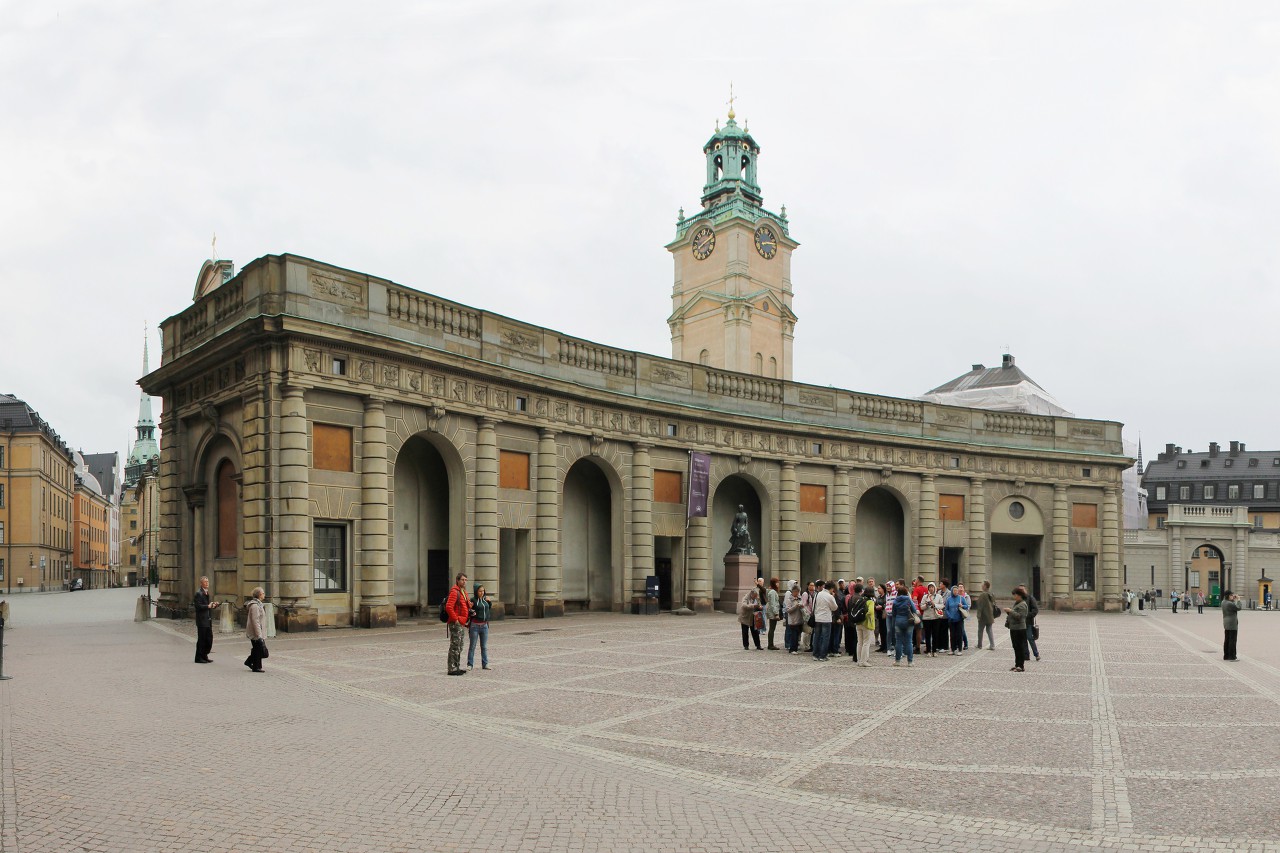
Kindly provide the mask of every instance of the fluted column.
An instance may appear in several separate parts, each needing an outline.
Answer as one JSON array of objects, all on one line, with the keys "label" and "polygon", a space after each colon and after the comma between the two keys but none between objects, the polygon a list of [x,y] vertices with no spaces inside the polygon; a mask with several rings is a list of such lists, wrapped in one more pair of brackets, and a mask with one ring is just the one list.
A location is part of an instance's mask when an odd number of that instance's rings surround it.
[{"label": "fluted column", "polygon": [[645,602],[645,578],[654,573],[654,543],[652,513],[653,489],[653,474],[650,457],[650,444],[638,442],[633,445],[631,480],[631,543],[633,576],[630,583],[632,613],[642,613]]},{"label": "fluted column", "polygon": [[695,517],[688,520],[686,552],[688,561],[686,591],[686,606],[697,612],[711,612],[714,607],[712,588],[713,574],[711,564],[709,519],[705,517]]},{"label": "fluted column", "polygon": [[562,616],[564,612],[562,593],[562,571],[559,553],[559,535],[557,488],[557,453],[556,434],[552,429],[542,428],[540,434],[537,457],[535,571],[535,615],[541,617]]},{"label": "fluted column", "polygon": [[312,597],[312,522],[309,509],[308,424],[303,388],[287,385],[282,390],[279,513],[279,547],[281,609],[287,631],[317,630],[318,620]]},{"label": "fluted column", "polygon": [[834,575],[851,579],[855,576],[853,557],[852,519],[850,512],[849,489],[849,468],[843,467],[836,467],[831,512],[832,548]]},{"label": "fluted column", "polygon": [[980,590],[983,582],[989,580],[987,519],[985,504],[985,481],[981,478],[972,478],[968,507],[968,518],[969,536],[967,570],[967,588],[971,588],[975,592]]},{"label": "fluted column", "polygon": [[477,420],[476,461],[475,516],[473,539],[474,547],[474,568],[472,582],[482,584],[494,599],[495,618],[499,618],[506,611],[503,602],[507,593],[499,588],[497,507],[498,469],[498,452],[496,442],[496,420],[482,417]]},{"label": "fluted column", "polygon": [[[927,579],[938,576],[939,558],[937,531],[938,510],[934,475],[924,473],[921,477],[920,493],[918,546],[917,551],[917,573]],[[908,584],[912,580],[907,578]]]},{"label": "fluted column", "polygon": [[1072,608],[1070,579],[1071,573],[1069,540],[1071,519],[1067,488],[1064,484],[1055,484],[1051,531],[1052,551],[1051,589],[1053,610]]},{"label": "fluted column", "polygon": [[361,447],[361,542],[359,623],[364,627],[393,627],[396,623],[396,609],[392,599],[389,560],[388,472],[385,400],[366,398]]},{"label": "fluted column", "polygon": [[779,493],[780,520],[779,529],[779,558],[778,577],[789,580],[799,579],[800,567],[800,556],[798,522],[798,488],[794,463],[784,462],[781,466]]},{"label": "fluted column", "polygon": [[1101,596],[1100,603],[1105,611],[1121,610],[1120,595],[1120,520],[1118,490],[1112,486],[1106,486],[1104,491],[1102,530],[1102,548],[1099,590]]}]

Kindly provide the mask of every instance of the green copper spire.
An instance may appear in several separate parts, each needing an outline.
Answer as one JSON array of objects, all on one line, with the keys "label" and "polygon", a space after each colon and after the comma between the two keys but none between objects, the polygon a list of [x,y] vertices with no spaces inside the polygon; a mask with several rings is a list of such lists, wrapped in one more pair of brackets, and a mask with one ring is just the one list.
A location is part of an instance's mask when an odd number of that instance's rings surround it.
[{"label": "green copper spire", "polygon": [[756,164],[760,149],[758,145],[746,130],[738,126],[733,105],[735,99],[731,83],[727,121],[722,129],[717,121],[716,131],[704,147],[707,171],[707,179],[703,189],[702,203],[705,210],[736,197],[744,199],[748,204],[759,206],[762,202],[762,194],[756,178]]},{"label": "green copper spire", "polygon": [[[158,461],[160,453],[155,434],[156,428],[152,412],[151,397],[143,390],[140,399],[138,420],[135,427],[136,439],[126,462],[126,485],[134,485],[143,467],[154,460]],[[143,376],[149,373],[149,360],[148,333],[144,331]]]}]

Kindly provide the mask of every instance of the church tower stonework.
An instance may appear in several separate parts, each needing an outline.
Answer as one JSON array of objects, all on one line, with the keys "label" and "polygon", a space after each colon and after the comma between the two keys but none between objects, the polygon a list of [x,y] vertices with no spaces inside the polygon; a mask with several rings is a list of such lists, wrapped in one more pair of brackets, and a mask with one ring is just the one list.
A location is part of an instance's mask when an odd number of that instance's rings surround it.
[{"label": "church tower stonework", "polygon": [[669,318],[673,358],[743,373],[787,380],[792,379],[792,348],[796,315],[792,312],[791,253],[799,244],[791,239],[785,207],[777,214],[762,208],[763,196],[757,181],[757,162],[761,150],[746,127],[738,127],[731,104],[725,128],[718,127],[704,147],[706,173],[701,212],[687,218],[680,212],[675,240],[666,246],[674,258],[673,311]]}]

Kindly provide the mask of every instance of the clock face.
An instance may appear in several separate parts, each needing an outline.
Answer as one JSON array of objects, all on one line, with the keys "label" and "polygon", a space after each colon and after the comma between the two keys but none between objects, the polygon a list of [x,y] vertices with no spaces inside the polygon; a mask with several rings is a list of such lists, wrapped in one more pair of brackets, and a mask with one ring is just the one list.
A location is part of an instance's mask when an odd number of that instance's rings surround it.
[{"label": "clock face", "polygon": [[772,259],[777,251],[777,238],[773,230],[768,226],[761,226],[756,230],[754,239],[755,245],[760,255],[766,259]]},{"label": "clock face", "polygon": [[715,233],[708,227],[704,227],[696,232],[692,240],[692,248],[695,258],[701,260],[706,258],[712,253],[715,243]]}]

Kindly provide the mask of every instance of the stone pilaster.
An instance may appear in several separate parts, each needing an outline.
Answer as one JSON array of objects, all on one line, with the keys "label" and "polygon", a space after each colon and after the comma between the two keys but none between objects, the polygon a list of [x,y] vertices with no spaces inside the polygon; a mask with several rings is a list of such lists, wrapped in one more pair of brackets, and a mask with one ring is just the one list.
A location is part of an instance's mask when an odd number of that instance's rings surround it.
[{"label": "stone pilaster", "polygon": [[1102,549],[1099,584],[1100,602],[1104,610],[1118,612],[1121,608],[1120,587],[1121,574],[1120,551],[1120,517],[1118,491],[1114,486],[1106,486],[1104,490],[1102,527]]},{"label": "stone pilaster", "polygon": [[1055,484],[1051,531],[1052,557],[1050,586],[1052,597],[1052,608],[1058,610],[1071,608],[1070,585],[1071,572],[1069,538],[1071,521],[1067,487],[1062,484]]},{"label": "stone pilaster", "polygon": [[[841,466],[835,469],[835,475],[831,510],[833,569],[832,574],[852,580],[855,575],[853,560],[853,528],[850,504],[850,493],[849,468]],[[798,580],[798,578],[783,578],[783,580]]]},{"label": "stone pilaster", "polygon": [[650,444],[638,442],[633,445],[631,480],[631,544],[633,576],[630,585],[632,613],[643,613],[645,602],[645,578],[654,573],[654,543],[652,513],[653,487],[653,472],[650,457]]},{"label": "stone pilaster", "polygon": [[285,385],[281,410],[278,544],[280,556],[280,591],[279,628],[288,631],[309,631],[318,629],[318,613],[313,605],[313,581],[311,559],[312,522],[309,504],[308,428],[304,388]]},{"label": "stone pilaster", "polygon": [[[779,487],[779,556],[778,577],[789,580],[800,579],[800,553],[798,523],[799,493],[794,463],[784,462],[781,465]],[[759,538],[759,531],[755,531],[755,537],[758,544]]]},{"label": "stone pilaster", "polygon": [[397,614],[392,598],[389,562],[388,469],[385,400],[366,397],[363,422],[361,449],[361,540],[359,625],[366,628],[395,627]]},{"label": "stone pilaster", "polygon": [[712,592],[712,574],[710,548],[710,531],[709,520],[706,516],[689,518],[687,532],[688,540],[687,545],[688,563],[686,593],[686,606],[697,612],[710,612],[714,607]]},{"label": "stone pilaster", "polygon": [[270,600],[278,600],[280,595],[279,585],[269,582],[276,579],[269,577],[271,508],[268,490],[270,458],[268,440],[268,402],[260,388],[255,388],[242,396],[241,488],[240,493],[242,525],[240,583],[237,606],[254,586],[263,585]]},{"label": "stone pilaster", "polygon": [[494,600],[492,614],[494,619],[503,617],[505,610],[501,596],[506,594],[499,586],[497,507],[498,475],[498,449],[496,443],[496,420],[482,417],[477,419],[475,514],[473,545],[474,553],[474,568],[472,582],[483,584]]},{"label": "stone pilaster", "polygon": [[557,448],[555,432],[548,428],[541,429],[537,456],[535,565],[535,595],[534,614],[538,617],[564,616],[564,606],[562,595],[562,573],[559,556],[559,528],[557,478]]},{"label": "stone pilaster", "polygon": [[972,478],[968,506],[968,533],[969,533],[966,589],[972,588],[973,593],[979,591],[983,582],[990,580],[988,558],[987,518],[985,504],[985,481],[981,478]]},{"label": "stone pilaster", "polygon": [[[938,512],[935,479],[934,475],[925,474],[921,476],[920,492],[919,525],[917,560],[917,574],[929,579],[937,577],[940,565],[937,534]],[[909,585],[912,579],[907,577]]]},{"label": "stone pilaster", "polygon": [[[183,521],[190,518],[184,511],[181,483],[181,430],[179,420],[167,405],[160,418],[160,444],[159,487],[151,493],[159,496],[159,512],[145,505],[145,497],[139,505],[139,528],[145,534],[140,541],[139,554],[158,553],[158,592],[157,615],[179,618],[186,615],[195,590],[193,565],[182,566],[182,534],[190,528]],[[152,517],[159,517],[159,543],[153,543],[150,538],[156,535],[148,526]]]}]

